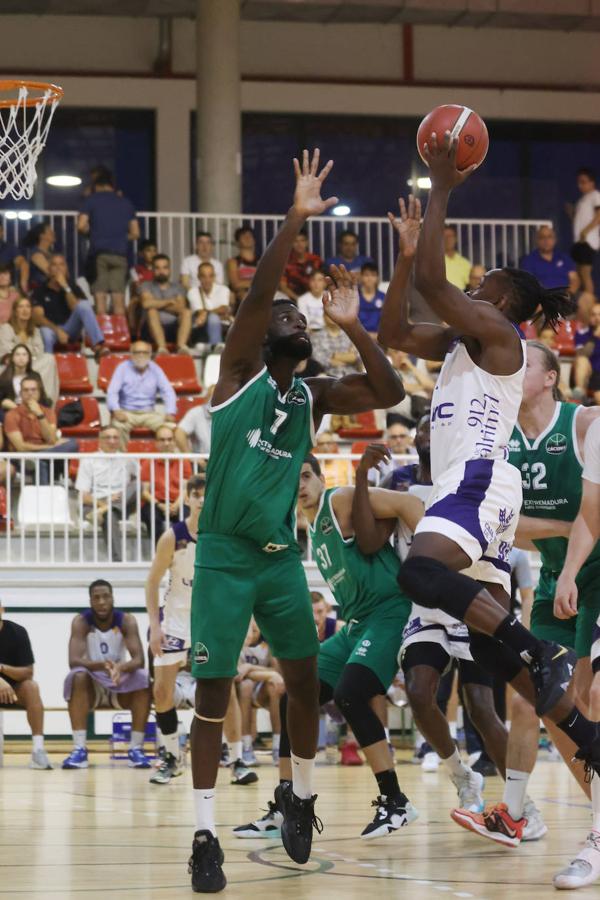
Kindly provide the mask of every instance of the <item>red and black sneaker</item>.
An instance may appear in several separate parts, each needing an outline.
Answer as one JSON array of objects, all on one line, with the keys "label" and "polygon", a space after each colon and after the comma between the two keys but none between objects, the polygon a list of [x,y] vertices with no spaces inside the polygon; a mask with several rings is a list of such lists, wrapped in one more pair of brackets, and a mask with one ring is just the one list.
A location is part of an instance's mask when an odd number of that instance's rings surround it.
[{"label": "red and black sneaker", "polygon": [[453,809],[450,814],[452,819],[462,827],[486,838],[509,847],[517,847],[522,839],[527,820],[524,816],[517,820],[512,818],[505,803],[498,803],[492,806],[488,806],[483,813],[477,813],[464,809]]}]

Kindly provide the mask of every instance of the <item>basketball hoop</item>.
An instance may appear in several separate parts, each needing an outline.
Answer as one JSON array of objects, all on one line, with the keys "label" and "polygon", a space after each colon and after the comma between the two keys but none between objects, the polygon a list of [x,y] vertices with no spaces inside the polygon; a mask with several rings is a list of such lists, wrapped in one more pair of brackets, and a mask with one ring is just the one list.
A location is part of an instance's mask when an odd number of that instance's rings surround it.
[{"label": "basketball hoop", "polygon": [[0,200],[10,196],[17,200],[32,198],[36,177],[36,162],[45,144],[55,110],[63,96],[63,89],[50,83],[16,80],[0,80]]}]

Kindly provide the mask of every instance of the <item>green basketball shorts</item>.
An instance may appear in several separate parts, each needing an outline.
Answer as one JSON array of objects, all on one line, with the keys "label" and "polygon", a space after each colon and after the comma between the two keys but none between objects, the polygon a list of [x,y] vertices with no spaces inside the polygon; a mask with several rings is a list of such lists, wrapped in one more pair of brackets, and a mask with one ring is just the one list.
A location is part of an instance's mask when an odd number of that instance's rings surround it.
[{"label": "green basketball shorts", "polygon": [[534,600],[531,617],[531,631],[534,636],[543,639],[557,642],[574,650],[578,658],[584,658],[590,656],[593,628],[600,612],[600,566],[594,563],[582,569],[577,579],[578,591],[578,612],[576,616],[563,620],[555,617],[553,607],[557,577],[546,569],[542,569]]}]

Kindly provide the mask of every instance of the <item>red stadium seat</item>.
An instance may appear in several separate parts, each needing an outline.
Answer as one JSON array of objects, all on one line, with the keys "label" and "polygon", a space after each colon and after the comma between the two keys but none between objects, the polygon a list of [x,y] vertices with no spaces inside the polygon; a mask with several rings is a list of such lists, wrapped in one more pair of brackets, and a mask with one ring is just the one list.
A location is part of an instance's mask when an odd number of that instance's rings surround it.
[{"label": "red stadium seat", "polygon": [[156,442],[152,439],[132,439],[128,441],[127,448],[127,452],[131,454],[148,453],[152,453],[157,452]]},{"label": "red stadium seat", "polygon": [[177,398],[177,402],[176,421],[179,422],[190,409],[198,406],[203,405],[207,402],[207,398],[203,397],[196,397],[189,395],[182,395]]},{"label": "red stadium seat", "polygon": [[101,424],[100,415],[100,411],[97,400],[92,397],[75,397],[63,396],[58,399],[56,405],[56,411],[57,415],[62,407],[69,403],[79,399],[82,404],[84,412],[84,418],[82,422],[77,425],[71,426],[61,426],[61,431],[64,436],[84,437],[95,437],[98,433]]},{"label": "red stadium seat", "polygon": [[194,360],[191,356],[181,355],[161,355],[154,360],[163,370],[177,394],[199,394],[201,391],[201,386],[198,381]]},{"label": "red stadium seat", "polygon": [[575,355],[575,323],[569,320],[564,320],[560,322],[556,336],[556,346],[558,351],[561,356],[571,356]]},{"label": "red stadium seat", "polygon": [[98,376],[97,380],[99,388],[105,392],[111,379],[115,369],[121,362],[129,358],[129,356],[125,354],[113,354],[115,355],[105,356],[101,358],[98,370]]},{"label": "red stadium seat", "polygon": [[368,412],[359,413],[354,416],[356,420],[356,425],[345,428],[340,428],[338,431],[339,436],[344,439],[363,438],[380,438],[384,432],[377,428],[375,414],[372,410]]},{"label": "red stadium seat", "polygon": [[[99,443],[97,439],[91,439],[89,440],[83,440],[79,442],[79,453],[95,453],[98,449]],[[77,476],[79,461],[78,459],[71,459],[69,463],[69,477],[74,482]]]},{"label": "red stadium seat", "polygon": [[89,376],[86,360],[81,354],[71,353],[56,353],[55,357],[58,371],[60,391],[65,394],[80,394],[91,393],[93,389]]},{"label": "red stadium seat", "polygon": [[526,340],[537,340],[538,336],[537,330],[535,326],[531,321],[521,322],[520,327]]},{"label": "red stadium seat", "polygon": [[126,316],[122,315],[97,315],[98,323],[104,335],[106,346],[112,351],[125,351],[129,350],[131,343],[131,337]]}]

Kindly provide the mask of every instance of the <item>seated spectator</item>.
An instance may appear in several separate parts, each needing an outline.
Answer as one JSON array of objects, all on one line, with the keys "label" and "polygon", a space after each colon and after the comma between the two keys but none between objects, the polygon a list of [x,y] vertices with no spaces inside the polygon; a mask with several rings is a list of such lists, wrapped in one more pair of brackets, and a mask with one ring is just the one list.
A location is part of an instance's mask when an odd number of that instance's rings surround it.
[{"label": "seated spectator", "polygon": [[575,337],[576,354],[573,365],[573,375],[574,387],[572,391],[572,397],[576,400],[583,400],[587,395],[588,391],[594,391],[594,404],[600,404],[600,302],[592,308],[588,328],[576,330]]},{"label": "seated spectator", "polygon": [[343,627],[343,621],[337,618],[335,614],[331,615],[329,606],[325,598],[322,593],[315,591],[311,591],[311,597],[314,621],[317,628],[318,639],[321,643],[325,640],[332,636]]},{"label": "seated spectator", "polygon": [[456,226],[447,224],[444,228],[443,237],[445,257],[445,267],[447,280],[461,290],[466,290],[469,281],[472,264],[469,260],[458,253],[457,248],[458,238]]},{"label": "seated spectator", "polygon": [[208,389],[206,402],[200,405],[195,406],[188,410],[178,424],[174,434],[176,444],[180,452],[189,453],[209,454],[210,450],[212,416],[210,402],[214,389],[214,385]]},{"label": "seated spectator", "polygon": [[361,267],[359,281],[359,297],[360,301],[359,318],[363,326],[373,337],[377,336],[385,294],[378,289],[379,279],[379,272],[377,267],[374,263],[368,262]]},{"label": "seated spectator", "polygon": [[595,296],[583,290],[580,278],[577,272],[571,272],[570,277],[568,290],[571,297],[576,305],[575,311],[570,318],[584,325],[588,325],[592,309],[596,302]]},{"label": "seated spectator", "polygon": [[222,284],[216,283],[216,274],[211,262],[203,262],[198,269],[198,287],[193,287],[188,291],[187,299],[192,312],[193,322],[190,344],[208,343],[214,346],[222,342],[223,338],[223,327],[229,325],[232,319],[231,314],[234,298],[229,288]]},{"label": "seated spectator", "polygon": [[0,266],[8,265],[11,276],[10,284],[18,285],[19,290],[22,295],[26,295],[29,290],[29,264],[22,251],[18,248],[7,243],[5,239],[5,228],[4,221],[0,219]]},{"label": "seated spectator", "polygon": [[360,271],[365,263],[374,261],[368,257],[359,253],[359,243],[357,235],[351,230],[348,229],[343,231],[339,234],[337,246],[338,254],[326,260],[325,267],[327,274],[332,265],[338,266],[343,265],[349,271]]},{"label": "seated spectator", "polygon": [[[21,384],[26,375],[34,375],[32,353],[25,344],[17,344],[10,352],[6,360],[6,365],[0,376],[0,421],[4,420],[6,412],[12,409],[16,409],[21,401]],[[52,405],[44,392],[42,403],[46,405]]]},{"label": "seated spectator", "polygon": [[[73,438],[59,438],[56,423],[56,412],[50,407],[48,398],[44,396],[40,376],[36,373],[26,374],[21,381],[21,398],[19,404],[6,412],[4,420],[4,430],[10,449],[20,453],[65,453],[78,452],[78,441]],[[50,464],[49,460],[40,460],[39,465],[39,484],[49,485]],[[62,462],[54,465],[55,474],[62,470]]]},{"label": "seated spectator", "polygon": [[57,344],[65,345],[72,341],[80,340],[84,330],[97,357],[105,355],[109,352],[105,345],[104,336],[99,326],[91,305],[79,287],[70,282],[66,259],[62,254],[51,254],[49,262],[47,282],[35,290],[32,295],[34,324],[40,328],[46,352],[53,353]]},{"label": "seated spectator", "polygon": [[254,618],[251,618],[247,636],[241,651],[238,666],[238,674],[235,678],[242,719],[242,761],[247,767],[258,764],[253,749],[252,727],[253,711],[262,708],[269,711],[272,733],[272,747],[273,763],[278,763],[281,726],[279,709],[281,697],[285,691],[284,681],[270,652],[268,645],[262,636]]},{"label": "seated spectator", "polygon": [[140,235],[139,224],[135,216],[135,209],[131,201],[116,191],[112,175],[106,168],[96,173],[92,193],[84,199],[78,219],[77,228],[80,233],[89,236],[90,243],[89,252],[95,261],[95,279],[92,286],[97,314],[108,313],[108,293],[111,297],[113,314],[125,315],[125,292],[128,268],[127,260],[128,242],[138,240]]},{"label": "seated spectator", "polygon": [[333,376],[337,378],[361,371],[361,365],[360,358],[355,348],[343,330],[328,316],[324,313],[324,328],[311,334],[312,356],[317,362],[321,364],[326,375]]},{"label": "seated spectator", "polygon": [[54,404],[58,398],[59,390],[59,381],[55,355],[44,352],[44,345],[40,329],[34,325],[32,304],[28,297],[19,297],[15,303],[10,321],[0,326],[0,362],[9,356],[18,345],[25,346],[30,352],[32,369],[40,374],[45,388],[45,392]]},{"label": "seated spectator", "polygon": [[70,671],[64,682],[64,698],[68,703],[73,739],[73,750],[61,765],[63,769],[88,769],[88,754],[86,737],[88,713],[99,708],[131,710],[132,715],[131,743],[128,753],[129,767],[150,768],[150,762],[143,752],[144,737],[151,701],[148,672],[144,669],[144,653],[136,619],[131,613],[115,610],[112,584],[99,578],[89,585],[90,608],[75,616],[72,622],[68,653]]},{"label": "seated spectator", "polygon": [[50,276],[50,265],[55,239],[55,232],[50,224],[42,222],[33,227],[24,238],[23,245],[27,249],[29,270],[29,291],[33,292],[39,287],[45,285]]},{"label": "seated spectator", "polygon": [[315,331],[324,328],[323,307],[323,296],[325,292],[326,283],[325,274],[320,270],[316,270],[310,275],[309,282],[309,290],[298,297],[298,308],[305,317],[307,321],[309,331]]},{"label": "seated spectator", "polygon": [[469,275],[469,279],[467,287],[467,292],[475,291],[481,284],[483,277],[485,276],[486,270],[485,266],[478,264],[474,264],[471,268]]},{"label": "seated spectator", "polygon": [[16,704],[25,709],[33,740],[32,753],[29,766],[31,769],[48,770],[53,768],[44,749],[44,710],[38,685],[34,679],[34,657],[28,633],[23,626],[4,618],[5,610],[0,600],[0,709]]},{"label": "seated spectator", "polygon": [[180,286],[171,281],[171,269],[170,258],[165,254],[157,254],[152,261],[153,280],[144,283],[141,295],[141,305],[145,314],[147,329],[156,345],[158,354],[168,353],[167,340],[176,342],[178,352],[188,354],[190,352],[187,346],[191,331],[192,320],[191,313]]},{"label": "seated spectator", "polygon": [[237,255],[227,260],[226,265],[226,280],[235,297],[235,309],[237,307],[248,291],[254,277],[259,258],[256,252],[256,238],[253,229],[248,226],[242,226],[235,231],[234,237],[238,250]]},{"label": "seated spectator", "polygon": [[[351,462],[346,459],[320,459],[321,469],[322,473],[325,479],[326,488],[330,488],[347,485],[352,483],[352,469]],[[323,431],[317,435],[316,448],[316,454],[339,454],[339,437],[335,432]]]},{"label": "seated spectator", "polygon": [[214,255],[214,246],[212,235],[206,231],[198,231],[196,238],[196,252],[184,258],[181,265],[180,274],[180,281],[186,293],[191,289],[199,287],[199,268],[202,263],[212,263],[215,275],[215,282],[219,285],[224,285],[224,270],[223,265]]},{"label": "seated spectator", "polygon": [[391,421],[385,431],[383,441],[389,448],[394,458],[382,461],[376,468],[370,469],[368,475],[369,483],[382,486],[384,480],[398,465],[398,456],[414,452],[412,435],[408,427],[400,421]]},{"label": "seated spectator", "polygon": [[600,248],[600,192],[596,187],[596,178],[594,172],[587,168],[582,168],[577,171],[577,184],[580,196],[575,205],[567,204],[567,211],[572,219],[573,229],[573,244],[571,248],[571,256],[576,264],[583,290],[590,294],[595,294],[592,272],[594,263]]},{"label": "seated spectator", "polygon": [[12,285],[12,275],[11,266],[7,263],[0,263],[0,324],[8,322],[11,316],[14,304],[20,295],[19,291]]},{"label": "seated spectator", "polygon": [[154,277],[152,262],[158,251],[155,242],[151,240],[143,240],[138,245],[138,262],[129,270],[130,286],[130,297],[127,309],[127,317],[130,330],[133,335],[138,336],[141,325],[141,293],[145,284],[152,281]]},{"label": "seated spectator", "polygon": [[536,248],[521,259],[520,268],[535,276],[544,287],[549,289],[569,286],[570,272],[575,272],[575,265],[571,258],[556,248],[557,240],[556,232],[551,226],[543,225],[538,230],[536,234]]},{"label": "seated spectator", "polygon": [[[165,529],[166,523],[183,519],[188,513],[184,504],[186,481],[192,476],[192,468],[189,460],[144,459],[141,464],[140,477],[142,484],[142,500],[141,519],[146,525],[150,535],[154,534],[154,540],[156,544]],[[173,429],[166,424],[156,430],[156,452],[163,454],[174,454],[176,450]]]},{"label": "seated spectator", "polygon": [[394,367],[401,377],[405,387],[406,396],[400,403],[391,408],[392,412],[401,416],[410,423],[414,424],[424,413],[430,405],[435,385],[435,379],[431,377],[426,361],[410,356],[406,352],[397,350],[389,350],[388,355]]},{"label": "seated spectator", "polygon": [[[119,432],[121,439],[121,445],[124,450],[133,427],[149,428],[155,431],[167,421],[175,422],[176,406],[176,395],[168,379],[162,369],[151,360],[151,346],[143,341],[137,341],[132,345],[129,360],[125,360],[116,367],[107,390],[107,407],[112,416],[111,423]],[[166,414],[157,412],[155,408],[159,393],[165,406]]]},{"label": "seated spectator", "polygon": [[121,436],[119,431],[112,425],[105,425],[99,432],[99,453],[106,456],[105,460],[85,457],[80,461],[75,484],[75,488],[79,494],[84,513],[91,518],[92,524],[99,523],[108,550],[110,544],[109,561],[121,561],[123,541],[119,523],[123,521],[136,505],[134,477],[136,473],[136,461],[121,458],[115,459],[113,455],[119,452]]},{"label": "seated spectator", "polygon": [[319,255],[308,252],[308,236],[304,229],[297,235],[285,269],[283,278],[280,284],[280,291],[294,301],[298,301],[300,296],[306,293],[309,289],[309,281],[312,274],[322,268],[322,261]]}]

